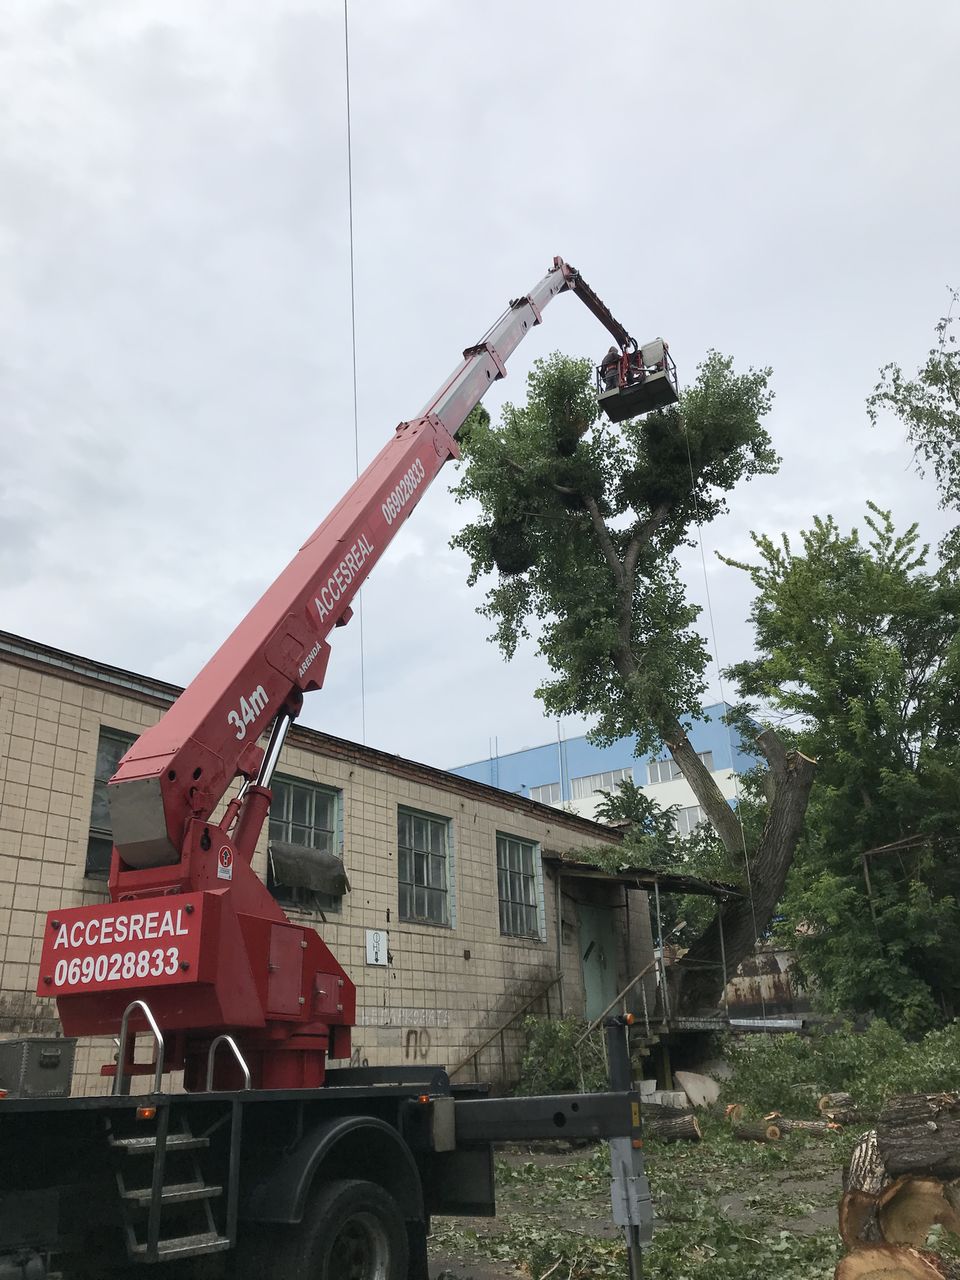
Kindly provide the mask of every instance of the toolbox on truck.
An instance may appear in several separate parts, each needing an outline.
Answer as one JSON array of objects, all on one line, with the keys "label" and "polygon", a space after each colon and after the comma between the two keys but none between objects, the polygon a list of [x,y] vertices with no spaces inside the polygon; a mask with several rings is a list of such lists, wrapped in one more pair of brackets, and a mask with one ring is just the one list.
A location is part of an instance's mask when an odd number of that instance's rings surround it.
[{"label": "toolbox on truck", "polygon": [[57,1098],[70,1096],[77,1038],[28,1037],[0,1041],[0,1091],[13,1098]]}]

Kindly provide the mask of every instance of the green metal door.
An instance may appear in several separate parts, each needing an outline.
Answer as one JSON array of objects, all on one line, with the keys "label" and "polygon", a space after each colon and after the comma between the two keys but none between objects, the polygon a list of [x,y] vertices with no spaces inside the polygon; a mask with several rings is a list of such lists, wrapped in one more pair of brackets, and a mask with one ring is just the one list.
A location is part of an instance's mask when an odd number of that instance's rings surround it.
[{"label": "green metal door", "polygon": [[590,1021],[600,1016],[617,995],[617,970],[613,926],[613,912],[608,908],[579,905],[581,961],[585,994],[585,1016]]}]

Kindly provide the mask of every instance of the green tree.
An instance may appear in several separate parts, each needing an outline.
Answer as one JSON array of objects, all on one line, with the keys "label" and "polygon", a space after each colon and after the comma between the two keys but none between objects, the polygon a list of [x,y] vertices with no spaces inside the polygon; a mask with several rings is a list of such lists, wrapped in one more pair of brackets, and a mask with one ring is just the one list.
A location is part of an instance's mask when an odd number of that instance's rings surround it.
[{"label": "green tree", "polygon": [[[599,420],[590,362],[556,355],[534,366],[524,406],[506,405],[498,428],[478,414],[463,440],[465,467],[455,492],[459,500],[479,502],[480,512],[452,541],[471,558],[470,584],[484,575],[496,575],[480,611],[494,623],[493,639],[509,659],[522,639],[534,632],[552,674],[536,692],[551,715],[590,715],[596,720],[595,739],[603,743],[635,733],[640,753],[666,745],[732,859],[743,858],[741,824],[685,736],[683,718],[700,714],[708,655],[695,625],[699,609],[685,599],[675,552],[691,540],[694,522],[708,523],[726,509],[727,496],[741,480],[776,470],[778,462],[763,422],[772,402],[768,370],[735,373],[731,359],[711,352],[678,405],[614,427]],[[724,928],[731,965],[750,952],[755,941],[754,918],[761,928],[773,912],[800,829],[813,773],[811,762],[787,753],[777,735],[768,730],[757,741],[768,762],[769,810],[761,837],[749,853],[762,889],[755,913],[743,902],[725,912]],[[693,958],[716,962],[720,950],[715,921],[692,947]],[[706,970],[691,999],[718,995],[718,970]]]},{"label": "green tree", "polygon": [[899,534],[889,514],[869,504],[866,542],[856,529],[843,534],[832,519],[816,519],[795,550],[788,539],[754,535],[758,563],[727,562],[748,572],[758,592],[752,611],[758,657],[731,669],[745,698],[761,700],[794,726],[801,748],[818,759],[818,785],[808,811],[805,835],[790,875],[784,907],[790,941],[827,1002],[837,1009],[878,1013],[914,1033],[958,1012],[960,989],[958,930],[960,791],[960,585],[949,565],[929,567],[929,549],[919,543],[916,525]]},{"label": "green tree", "polygon": [[941,506],[960,508],[960,350],[953,327],[956,322],[951,310],[960,300],[958,293],[951,289],[951,309],[935,326],[937,341],[914,378],[906,377],[898,363],[890,362],[881,370],[879,382],[867,402],[868,415],[875,425],[882,409],[889,409],[904,425],[922,475],[927,467],[932,469],[940,494]]}]

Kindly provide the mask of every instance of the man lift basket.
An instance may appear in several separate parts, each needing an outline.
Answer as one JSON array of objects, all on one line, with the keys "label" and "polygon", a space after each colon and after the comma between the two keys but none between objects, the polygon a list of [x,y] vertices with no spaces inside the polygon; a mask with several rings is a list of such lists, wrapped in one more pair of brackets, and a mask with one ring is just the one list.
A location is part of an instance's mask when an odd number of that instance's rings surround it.
[{"label": "man lift basket", "polygon": [[653,409],[665,407],[676,403],[679,398],[675,365],[666,342],[659,338],[639,347],[632,340],[618,353],[616,348],[612,347],[596,370],[597,388],[600,407],[614,423],[642,415]]}]

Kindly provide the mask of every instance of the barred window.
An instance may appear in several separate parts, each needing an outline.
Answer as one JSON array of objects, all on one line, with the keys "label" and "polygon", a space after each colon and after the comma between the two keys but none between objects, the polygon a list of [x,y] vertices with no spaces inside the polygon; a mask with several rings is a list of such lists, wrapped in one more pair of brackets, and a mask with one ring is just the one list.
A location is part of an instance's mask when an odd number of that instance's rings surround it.
[{"label": "barred window", "polygon": [[108,800],[107,785],[110,778],[116,771],[121,758],[136,740],[137,736],[120,730],[101,727],[98,743],[89,833],[84,875],[96,879],[106,879],[109,874],[113,842]]},{"label": "barred window", "polygon": [[400,808],[398,814],[398,898],[399,918],[403,921],[443,925],[450,924],[450,910],[448,898],[449,858],[449,819]]},{"label": "barred window", "polygon": [[500,933],[507,936],[541,938],[536,877],[538,850],[534,843],[497,833],[497,857]]},{"label": "barred window", "polygon": [[[274,776],[271,785],[272,795],[268,831],[269,839],[334,853],[342,858],[338,832],[340,792],[308,781],[288,777]],[[298,886],[285,885],[278,877],[273,859],[268,855],[267,887],[278,902],[285,905],[336,912],[341,910],[342,898]]]},{"label": "barred window", "polygon": [[555,782],[529,788],[529,798],[548,805],[558,805],[561,801],[561,786],[559,782]]},{"label": "barred window", "polygon": [[[683,776],[681,771],[671,756],[664,759],[650,761],[648,765],[648,776],[650,785],[676,780]],[[698,753],[699,758],[709,772],[713,772],[714,768],[712,751]]]},{"label": "barred window", "polygon": [[571,795],[573,799],[582,799],[591,796],[594,792],[602,790],[611,792],[619,788],[623,781],[633,779],[633,767],[629,767],[571,779]]}]

